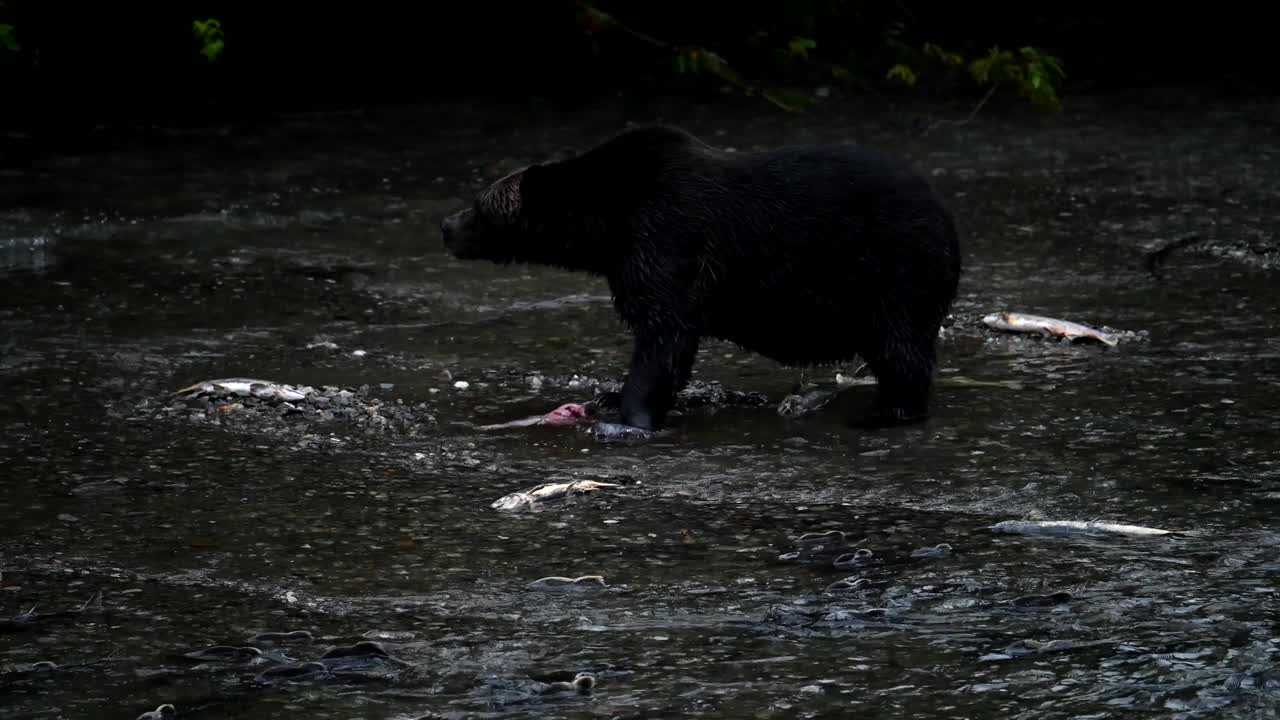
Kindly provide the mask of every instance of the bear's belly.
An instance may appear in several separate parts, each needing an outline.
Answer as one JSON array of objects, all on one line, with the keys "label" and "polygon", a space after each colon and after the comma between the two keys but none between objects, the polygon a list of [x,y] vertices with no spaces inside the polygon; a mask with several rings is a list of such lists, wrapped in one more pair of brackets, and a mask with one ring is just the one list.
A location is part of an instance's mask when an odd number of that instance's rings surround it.
[{"label": "bear's belly", "polygon": [[855,357],[866,337],[846,319],[841,320],[816,314],[779,315],[775,312],[753,313],[746,307],[737,312],[720,314],[706,328],[706,336],[734,344],[785,365],[803,366],[847,362]]}]

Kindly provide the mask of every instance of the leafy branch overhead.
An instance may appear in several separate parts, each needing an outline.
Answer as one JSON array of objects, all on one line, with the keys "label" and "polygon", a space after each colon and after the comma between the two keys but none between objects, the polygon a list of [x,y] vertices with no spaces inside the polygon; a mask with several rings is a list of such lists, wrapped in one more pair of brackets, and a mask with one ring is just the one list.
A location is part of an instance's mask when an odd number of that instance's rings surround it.
[{"label": "leafy branch overhead", "polygon": [[203,21],[197,20],[192,22],[192,30],[194,36],[201,46],[200,53],[205,56],[206,60],[211,63],[216,61],[224,51],[225,41],[223,30],[220,21],[211,18]]},{"label": "leafy branch overhead", "polygon": [[585,33],[593,36],[609,30],[620,32],[656,49],[669,53],[674,71],[679,75],[708,73],[750,95],[758,95],[782,109],[792,111],[799,109],[797,100],[761,89],[747,82],[723,57],[706,47],[675,45],[636,30],[622,23],[609,14],[588,3],[579,1],[578,23]]},{"label": "leafy branch overhead", "polygon": [[1056,87],[1065,76],[1059,60],[1032,47],[1023,47],[1017,54],[995,47],[987,56],[972,61],[968,67],[970,74],[979,85],[997,85],[1008,82],[1024,97],[1037,104],[1055,109],[1061,107]]},{"label": "leafy branch overhead", "polygon": [[[911,88],[925,80],[961,77],[988,91],[974,110],[975,114],[999,88],[1008,88],[1040,107],[1060,109],[1059,86],[1065,76],[1059,59],[1030,46],[1014,51],[994,47],[984,56],[970,59],[928,41],[918,46],[908,42],[906,25],[886,19],[865,23],[861,3],[834,3],[829,9],[832,17],[818,17],[799,9],[791,14],[789,22],[780,22],[778,32],[755,31],[735,40],[744,27],[754,26],[754,20],[744,20],[734,30],[712,25],[690,32],[718,34],[717,42],[742,56],[752,69],[744,74],[708,43],[672,42],[635,28],[586,0],[574,0],[578,27],[590,41],[592,54],[600,55],[602,38],[611,36],[629,39],[650,50],[678,77],[711,77],[749,96],[759,97],[786,111],[797,112],[813,100],[811,94],[796,95],[768,88],[751,75],[800,78],[800,86],[826,82],[850,84],[872,90],[868,77],[883,71],[884,81]],[[192,21],[191,31],[206,62],[215,63],[224,53],[226,40],[222,23],[214,18]],[[0,23],[0,48],[17,49],[13,26]],[[824,47],[810,34],[823,37]],[[841,17],[839,11],[853,9]]]},{"label": "leafy branch overhead", "polygon": [[[1062,106],[1056,87],[1066,77],[1059,59],[1031,47],[1024,47],[1016,54],[998,47],[992,48],[986,56],[968,62],[959,54],[946,51],[936,45],[925,43],[920,54],[923,58],[934,61],[948,71],[964,66],[970,78],[979,86],[988,87],[990,92],[983,98],[983,103],[1000,87],[1006,85],[1013,87],[1019,95],[1040,106],[1055,110]],[[903,62],[892,66],[886,74],[886,79],[913,87],[920,79],[916,70]]]},{"label": "leafy branch overhead", "polygon": [[[0,22],[0,49],[11,52],[18,52],[21,48],[17,40],[15,25],[8,23]],[[0,11],[6,10],[6,4],[4,0],[0,0]],[[5,19],[0,16],[0,20]]]},{"label": "leafy branch overhead", "polygon": [[[908,60],[891,65],[885,74],[886,80],[910,87],[920,82],[922,74],[930,75],[929,65],[941,65],[945,75],[964,66],[972,83],[989,89],[980,106],[1000,87],[1012,87],[1018,94],[1039,106],[1055,110],[1061,107],[1057,88],[1065,76],[1059,59],[1032,47],[1025,47],[1016,52],[993,48],[988,55],[970,61],[933,43],[924,43],[917,52],[901,39],[904,29],[900,22],[887,24],[881,34],[881,56],[905,56]],[[596,37],[613,30],[668,55],[673,72],[678,75],[710,74],[749,95],[757,95],[788,111],[798,111],[808,100],[762,89],[734,69],[724,57],[706,46],[674,44],[630,27],[585,0],[576,0],[579,26],[593,41],[593,52],[600,53]],[[826,62],[815,54],[819,44],[812,38],[791,34],[781,45],[771,48],[782,65],[797,65],[826,70],[834,80],[867,86],[851,62]],[[769,33],[759,32],[752,37],[750,47],[768,42]],[[852,55],[864,60],[866,56],[877,57],[873,50]]]},{"label": "leafy branch overhead", "polygon": [[0,48],[12,52],[21,50],[16,38],[15,27],[11,24],[0,23]]}]

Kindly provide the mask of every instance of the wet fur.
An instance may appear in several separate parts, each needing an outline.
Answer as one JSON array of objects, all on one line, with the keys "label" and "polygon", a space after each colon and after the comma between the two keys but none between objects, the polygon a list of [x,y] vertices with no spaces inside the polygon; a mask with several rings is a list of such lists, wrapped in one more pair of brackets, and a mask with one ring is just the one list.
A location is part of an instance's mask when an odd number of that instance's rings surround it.
[{"label": "wet fur", "polygon": [[532,166],[499,181],[479,195],[474,206],[449,217],[442,225],[447,246],[460,258],[540,264],[606,277],[618,312],[635,336],[634,352],[621,400],[624,423],[652,430],[662,426],[676,393],[687,384],[701,338],[723,339],[791,367],[843,363],[861,355],[878,379],[880,415],[887,422],[904,422],[926,418],[939,327],[956,295],[961,266],[957,233],[950,213],[926,181],[906,166],[871,149],[852,145],[794,146],[753,153],[725,153],[678,129],[658,126],[629,130],[580,155]]}]

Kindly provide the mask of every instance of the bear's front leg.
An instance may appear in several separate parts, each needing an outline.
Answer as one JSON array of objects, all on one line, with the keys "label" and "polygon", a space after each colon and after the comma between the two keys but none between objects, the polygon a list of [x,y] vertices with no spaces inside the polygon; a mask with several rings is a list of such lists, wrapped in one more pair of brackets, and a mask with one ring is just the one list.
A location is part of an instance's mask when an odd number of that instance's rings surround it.
[{"label": "bear's front leg", "polygon": [[675,396],[688,382],[698,347],[698,336],[684,332],[650,332],[637,333],[631,366],[621,394],[622,423],[630,426],[652,431],[661,429],[674,402]]}]

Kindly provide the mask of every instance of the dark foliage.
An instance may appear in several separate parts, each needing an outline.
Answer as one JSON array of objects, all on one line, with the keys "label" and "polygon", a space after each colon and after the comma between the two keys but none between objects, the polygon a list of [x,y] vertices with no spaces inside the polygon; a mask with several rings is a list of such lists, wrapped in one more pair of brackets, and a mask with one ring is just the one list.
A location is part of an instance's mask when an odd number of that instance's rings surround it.
[{"label": "dark foliage", "polygon": [[[977,3],[843,2],[839,0],[757,3],[602,0],[595,6],[645,36],[669,45],[665,50],[636,37],[584,24],[580,4],[570,1],[468,3],[254,3],[225,0],[95,3],[58,0],[5,0],[0,3],[0,29],[13,28],[0,42],[0,71],[8,123],[123,118],[160,120],[172,113],[204,114],[231,108],[329,108],[374,103],[429,100],[449,96],[514,98],[532,93],[582,99],[628,86],[712,93],[723,83],[675,75],[670,49],[687,45],[711,49],[754,84],[830,82],[832,64],[852,71],[858,88],[884,83],[886,69],[929,42],[972,60],[996,46],[1012,50],[1031,45],[1064,60],[1068,74],[1060,91],[1065,95],[1093,86],[1121,87],[1160,82],[1197,82],[1246,87],[1272,84],[1269,26],[1244,6],[1161,6],[1155,13],[1123,12],[1112,2],[1001,6]],[[222,54],[212,63],[202,55],[191,23],[216,17],[226,34]],[[963,97],[983,95],[981,87],[944,87],[943,91]],[[787,55],[787,47],[806,56],[800,60]],[[788,46],[796,38],[813,43]]]}]

